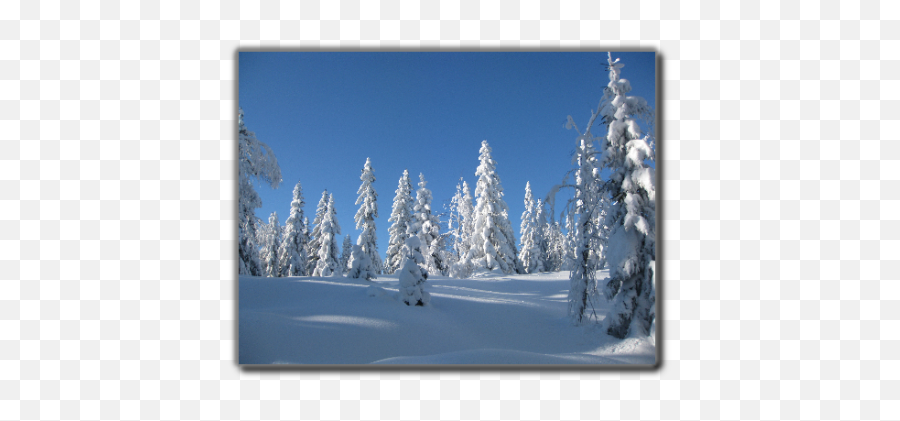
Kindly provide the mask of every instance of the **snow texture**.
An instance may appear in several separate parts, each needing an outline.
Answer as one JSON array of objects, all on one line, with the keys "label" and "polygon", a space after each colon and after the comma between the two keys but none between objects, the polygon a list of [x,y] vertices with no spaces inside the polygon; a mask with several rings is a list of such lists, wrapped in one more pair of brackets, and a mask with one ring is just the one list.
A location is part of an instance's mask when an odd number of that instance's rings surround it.
[{"label": "snow texture", "polygon": [[[434,299],[426,306],[408,306],[401,301],[398,275],[383,275],[371,282],[360,279],[309,277],[283,278],[264,278],[245,276],[239,277],[238,360],[240,364],[398,364],[655,364],[656,348],[648,338],[617,339],[607,335],[595,325],[575,326],[568,322],[565,292],[569,287],[566,273],[511,275],[492,273],[479,275],[478,279],[457,279],[437,276],[428,278],[428,289]],[[600,301],[597,313],[606,314],[608,304]],[[606,277],[605,270],[597,274]]]}]

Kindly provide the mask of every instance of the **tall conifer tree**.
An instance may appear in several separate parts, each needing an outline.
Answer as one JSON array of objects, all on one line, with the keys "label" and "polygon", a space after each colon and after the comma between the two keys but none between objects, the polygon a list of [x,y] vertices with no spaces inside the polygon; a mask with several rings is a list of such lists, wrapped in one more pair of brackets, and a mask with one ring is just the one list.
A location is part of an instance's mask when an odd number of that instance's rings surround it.
[{"label": "tall conifer tree", "polygon": [[360,207],[355,216],[356,228],[362,230],[356,242],[362,249],[363,253],[368,257],[368,262],[373,267],[363,268],[366,272],[379,273],[382,266],[377,247],[377,240],[375,220],[378,216],[377,201],[377,194],[372,185],[375,181],[374,171],[373,171],[370,160],[367,158],[360,178],[362,183],[358,190],[358,198],[356,202]]},{"label": "tall conifer tree", "polygon": [[474,263],[479,267],[489,271],[498,269],[504,273],[516,273],[520,271],[515,238],[508,216],[508,207],[503,198],[503,188],[496,172],[496,163],[491,155],[492,150],[486,140],[482,142],[479,159],[480,163],[476,171],[477,181],[475,194],[476,202],[474,213],[474,226],[471,243]]},{"label": "tall conifer tree", "polygon": [[279,252],[279,262],[282,272],[281,276],[303,276],[307,274],[308,253],[307,249],[308,239],[308,235],[303,209],[305,203],[302,194],[302,187],[299,180],[293,191],[293,197],[289,216],[286,222],[282,241]]},{"label": "tall conifer tree", "polygon": [[399,181],[394,200],[391,215],[389,219],[392,223],[389,229],[389,243],[384,267],[387,274],[393,274],[396,270],[400,268],[400,262],[403,257],[401,251],[406,239],[410,236],[407,232],[412,218],[412,199],[411,195],[412,189],[408,171],[405,169]]}]

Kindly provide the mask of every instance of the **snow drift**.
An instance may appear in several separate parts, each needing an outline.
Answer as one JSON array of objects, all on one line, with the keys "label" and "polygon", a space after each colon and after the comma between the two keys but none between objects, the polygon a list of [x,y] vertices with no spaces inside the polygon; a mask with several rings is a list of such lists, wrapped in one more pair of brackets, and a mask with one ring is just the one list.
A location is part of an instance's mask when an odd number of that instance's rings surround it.
[{"label": "snow drift", "polygon": [[[655,365],[655,347],[648,341],[634,338],[619,340],[603,334],[596,326],[573,327],[566,316],[568,284],[567,272],[520,275],[480,273],[476,279],[456,279],[430,275],[424,286],[433,298],[425,307],[408,306],[399,299],[397,275],[385,275],[373,281],[340,277],[299,277],[273,278],[239,276],[239,364],[616,364]],[[597,314],[606,314],[606,308],[596,308]]]}]

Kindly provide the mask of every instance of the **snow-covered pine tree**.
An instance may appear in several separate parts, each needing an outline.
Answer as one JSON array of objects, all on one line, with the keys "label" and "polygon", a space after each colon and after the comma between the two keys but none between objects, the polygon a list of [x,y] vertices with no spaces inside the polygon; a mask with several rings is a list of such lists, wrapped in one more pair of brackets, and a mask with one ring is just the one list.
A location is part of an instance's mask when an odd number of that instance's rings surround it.
[{"label": "snow-covered pine tree", "polygon": [[462,201],[460,202],[459,211],[461,219],[461,224],[460,261],[464,264],[458,274],[467,274],[463,277],[470,277],[475,268],[472,258],[472,239],[474,232],[474,212],[475,210],[471,193],[467,182],[463,181],[462,192]]},{"label": "snow-covered pine tree", "polygon": [[375,266],[371,263],[369,256],[364,251],[362,247],[358,245],[352,245],[352,253],[349,260],[347,275],[348,278],[360,278],[368,280],[371,280],[376,278]]},{"label": "snow-covered pine tree", "polygon": [[342,273],[344,273],[348,270],[353,246],[351,239],[349,234],[345,236],[343,241],[341,255],[339,265]]},{"label": "snow-covered pine tree", "polygon": [[269,236],[270,227],[268,223],[259,218],[256,218],[256,239],[254,243],[258,245],[257,254],[257,259],[260,265],[261,275],[259,276],[266,276],[267,270],[266,262],[267,260],[267,250],[266,246]]},{"label": "snow-covered pine tree", "polygon": [[546,234],[548,241],[548,262],[549,270],[554,271],[561,271],[563,267],[566,256],[567,239],[563,233],[559,222],[557,221],[550,224],[548,224]]},{"label": "snow-covered pine tree", "polygon": [[559,271],[559,258],[557,248],[557,238],[556,234],[557,224],[556,222],[552,223],[548,222],[544,232],[548,247],[547,250],[547,258],[546,260],[548,271]]},{"label": "snow-covered pine tree", "polygon": [[277,215],[277,212],[273,212],[270,216],[268,225],[266,231],[266,236],[263,248],[265,276],[270,277],[277,277],[281,276],[281,272],[278,257],[278,247],[281,240],[281,229]]},{"label": "snow-covered pine tree", "polygon": [[533,222],[532,218],[533,216],[535,203],[532,191],[530,185],[530,181],[526,181],[524,204],[525,205],[525,209],[522,214],[520,228],[520,234],[524,232],[528,225],[529,225]]},{"label": "snow-covered pine tree", "polygon": [[264,271],[263,266],[259,256],[259,248],[257,239],[259,235],[259,223],[258,218],[254,215],[247,215],[243,223],[239,223],[239,275],[264,276]]},{"label": "snow-covered pine tree", "polygon": [[413,217],[410,222],[407,232],[410,236],[416,236],[420,238],[422,253],[425,260],[424,267],[431,275],[439,275],[443,269],[442,255],[441,251],[442,245],[440,241],[440,223],[438,217],[431,213],[432,192],[426,187],[427,182],[424,178],[424,175],[420,173],[420,178],[419,187],[416,192],[416,198],[413,209]]},{"label": "snow-covered pine tree", "polygon": [[308,266],[307,273],[313,273],[317,265],[319,257],[319,252],[321,248],[321,225],[327,211],[329,196],[327,189],[323,192],[317,207],[315,217],[313,223],[313,227],[310,231],[310,239],[308,244],[309,252]]},{"label": "snow-covered pine tree", "polygon": [[522,220],[520,225],[521,247],[519,254],[519,258],[525,273],[532,273],[545,271],[543,257],[541,253],[540,245],[543,236],[536,224],[535,203],[530,185],[530,182],[526,182],[525,197],[524,201],[525,209],[521,218]]},{"label": "snow-covered pine tree", "polygon": [[[570,208],[571,226],[569,236],[574,242],[574,258],[570,276],[569,313],[574,323],[581,323],[586,315],[597,287],[595,273],[604,262],[605,226],[609,226],[610,215],[605,215],[606,223],[600,221],[607,209],[607,203],[602,199],[609,193],[618,204],[623,198],[614,186],[621,181],[626,136],[625,132],[639,133],[640,129],[631,117],[632,113],[647,115],[649,110],[644,99],[623,96],[630,90],[629,82],[618,77],[622,65],[613,60],[609,55],[610,80],[596,111],[592,115],[583,134],[579,131],[576,158],[577,164],[574,206]],[[594,142],[597,138],[590,132],[595,122],[602,115],[601,121],[609,126],[600,152],[594,149]],[[608,281],[604,292],[609,299],[619,291],[612,281]],[[611,179],[604,184],[600,178],[600,172],[604,167],[612,170]],[[604,321],[610,334],[618,336],[617,328],[609,327],[612,318],[608,315]],[[578,129],[570,115],[566,127]],[[590,314],[595,315],[593,307]]]},{"label": "snow-covered pine tree", "polygon": [[402,255],[400,272],[399,277],[399,292],[401,300],[408,305],[422,306],[427,304],[430,300],[430,295],[422,289],[428,276],[428,271],[422,267],[425,265],[425,259],[421,252],[422,246],[419,237],[412,236],[405,240],[404,246],[401,250]]},{"label": "snow-covered pine tree", "polygon": [[595,275],[599,265],[599,261],[591,251],[599,245],[599,230],[596,224],[596,217],[599,213],[600,179],[596,163],[596,153],[593,147],[593,137],[588,129],[584,135],[579,136],[580,145],[576,153],[579,167],[576,173],[574,241],[575,241],[573,266],[570,273],[569,314],[574,323],[581,324],[589,311],[595,316],[592,298],[596,296],[596,282]]},{"label": "snow-covered pine tree", "polygon": [[255,134],[245,126],[242,109],[238,111],[238,162],[239,166],[238,177],[238,216],[239,274],[244,275],[262,276],[263,272],[261,263],[258,258],[257,228],[257,218],[254,213],[256,208],[262,207],[262,202],[253,185],[254,179],[262,181],[273,188],[277,188],[281,181],[281,172],[276,158],[270,147],[256,138]]},{"label": "snow-covered pine tree", "polygon": [[571,211],[565,215],[565,234],[560,231],[564,236],[562,243],[563,245],[563,251],[560,269],[566,271],[570,271],[574,268],[575,262],[576,234],[574,208],[572,206]]},{"label": "snow-covered pine tree", "polygon": [[654,159],[652,135],[643,135],[634,117],[652,118],[652,111],[643,98],[625,95],[631,90],[630,82],[619,77],[623,65],[608,54],[609,81],[606,92],[612,99],[603,109],[604,118],[609,127],[607,136],[602,142],[600,162],[603,167],[611,170],[609,181],[603,186],[612,199],[605,220],[609,230],[608,247],[606,258],[610,273],[603,289],[604,295],[614,303],[602,324],[609,335],[621,338],[628,336],[645,336],[655,334],[655,217],[655,170],[647,165],[646,161]]},{"label": "snow-covered pine tree", "polygon": [[452,201],[452,208],[454,217],[451,223],[450,227],[453,237],[452,249],[454,258],[454,262],[450,263],[449,275],[458,278],[467,278],[471,276],[475,268],[470,255],[472,233],[474,228],[474,210],[471,193],[466,182],[461,179],[457,187],[457,191]]},{"label": "snow-covered pine tree", "polygon": [[535,240],[538,250],[538,255],[540,259],[540,263],[543,268],[542,271],[548,272],[552,270],[548,260],[550,251],[549,246],[549,240],[547,236],[548,224],[544,207],[544,203],[542,199],[537,199],[534,209],[534,220]]},{"label": "snow-covered pine tree", "polygon": [[480,164],[476,171],[477,181],[475,194],[476,198],[476,205],[474,211],[474,224],[471,245],[474,252],[472,256],[475,265],[489,271],[498,269],[505,273],[518,273],[520,269],[515,237],[508,216],[508,207],[503,198],[503,190],[499,177],[496,172],[496,163],[491,156],[492,150],[485,139],[482,143],[479,156]]},{"label": "snow-covered pine tree", "polygon": [[382,264],[381,273],[386,274],[391,274],[388,260],[386,259],[382,261]]},{"label": "snow-covered pine tree", "polygon": [[400,262],[403,258],[401,250],[406,240],[410,236],[407,232],[412,216],[412,198],[411,196],[412,188],[408,170],[404,170],[398,184],[395,197],[393,202],[392,213],[389,220],[393,223],[389,229],[390,238],[385,261],[385,273],[392,274],[400,268]]},{"label": "snow-covered pine tree", "polygon": [[333,195],[328,195],[326,209],[321,222],[318,226],[320,234],[320,246],[318,254],[318,260],[312,276],[342,276],[342,271],[339,267],[340,263],[338,253],[338,241],[337,237],[342,233],[336,217]]},{"label": "snow-covered pine tree", "polygon": [[447,233],[449,237],[448,245],[449,247],[448,262],[451,266],[459,260],[459,248],[461,236],[461,217],[459,213],[459,203],[462,199],[461,187],[462,177],[456,187],[456,192],[450,201],[447,222]]},{"label": "snow-covered pine tree", "polygon": [[317,250],[312,249],[312,244],[313,225],[310,221],[308,217],[304,217],[304,221],[303,223],[306,229],[307,237],[307,241],[305,249],[307,254],[306,275],[311,275],[312,271],[315,266],[311,267],[310,263],[313,259],[314,255],[317,255]]},{"label": "snow-covered pine tree", "polygon": [[377,194],[371,184],[375,182],[375,178],[369,157],[367,159],[360,178],[362,183],[358,191],[358,197],[356,204],[361,205],[355,216],[356,228],[361,231],[357,241],[357,245],[361,246],[363,251],[368,257],[368,261],[371,266],[364,269],[366,273],[378,274],[382,266],[377,247],[377,238],[376,233],[375,220],[378,216],[377,201]]},{"label": "snow-covered pine tree", "polygon": [[598,269],[604,269],[606,266],[606,254],[610,232],[610,228],[607,224],[607,216],[609,208],[611,204],[608,193],[603,189],[601,184],[600,205],[600,211],[595,222],[599,230],[598,249],[591,251],[596,254],[599,261]]},{"label": "snow-covered pine tree", "polygon": [[474,229],[474,208],[473,199],[467,182],[462,181],[462,192],[461,199],[459,203],[458,211],[460,219],[460,234],[459,251],[460,255],[466,254],[471,247],[471,239]]},{"label": "snow-covered pine tree", "polygon": [[279,251],[279,264],[281,268],[281,276],[305,276],[307,272],[308,253],[307,249],[308,239],[308,233],[303,210],[305,203],[302,193],[302,187],[299,180],[293,191],[293,197],[289,216],[286,221],[283,238]]}]

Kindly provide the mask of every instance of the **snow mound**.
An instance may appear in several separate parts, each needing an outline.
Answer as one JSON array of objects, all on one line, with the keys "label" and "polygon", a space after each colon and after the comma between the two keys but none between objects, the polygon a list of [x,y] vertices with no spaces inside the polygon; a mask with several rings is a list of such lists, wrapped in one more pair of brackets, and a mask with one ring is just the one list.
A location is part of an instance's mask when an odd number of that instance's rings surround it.
[{"label": "snow mound", "polygon": [[367,288],[366,292],[367,296],[372,297],[384,297],[387,295],[387,291],[382,288],[375,285],[372,285]]}]

